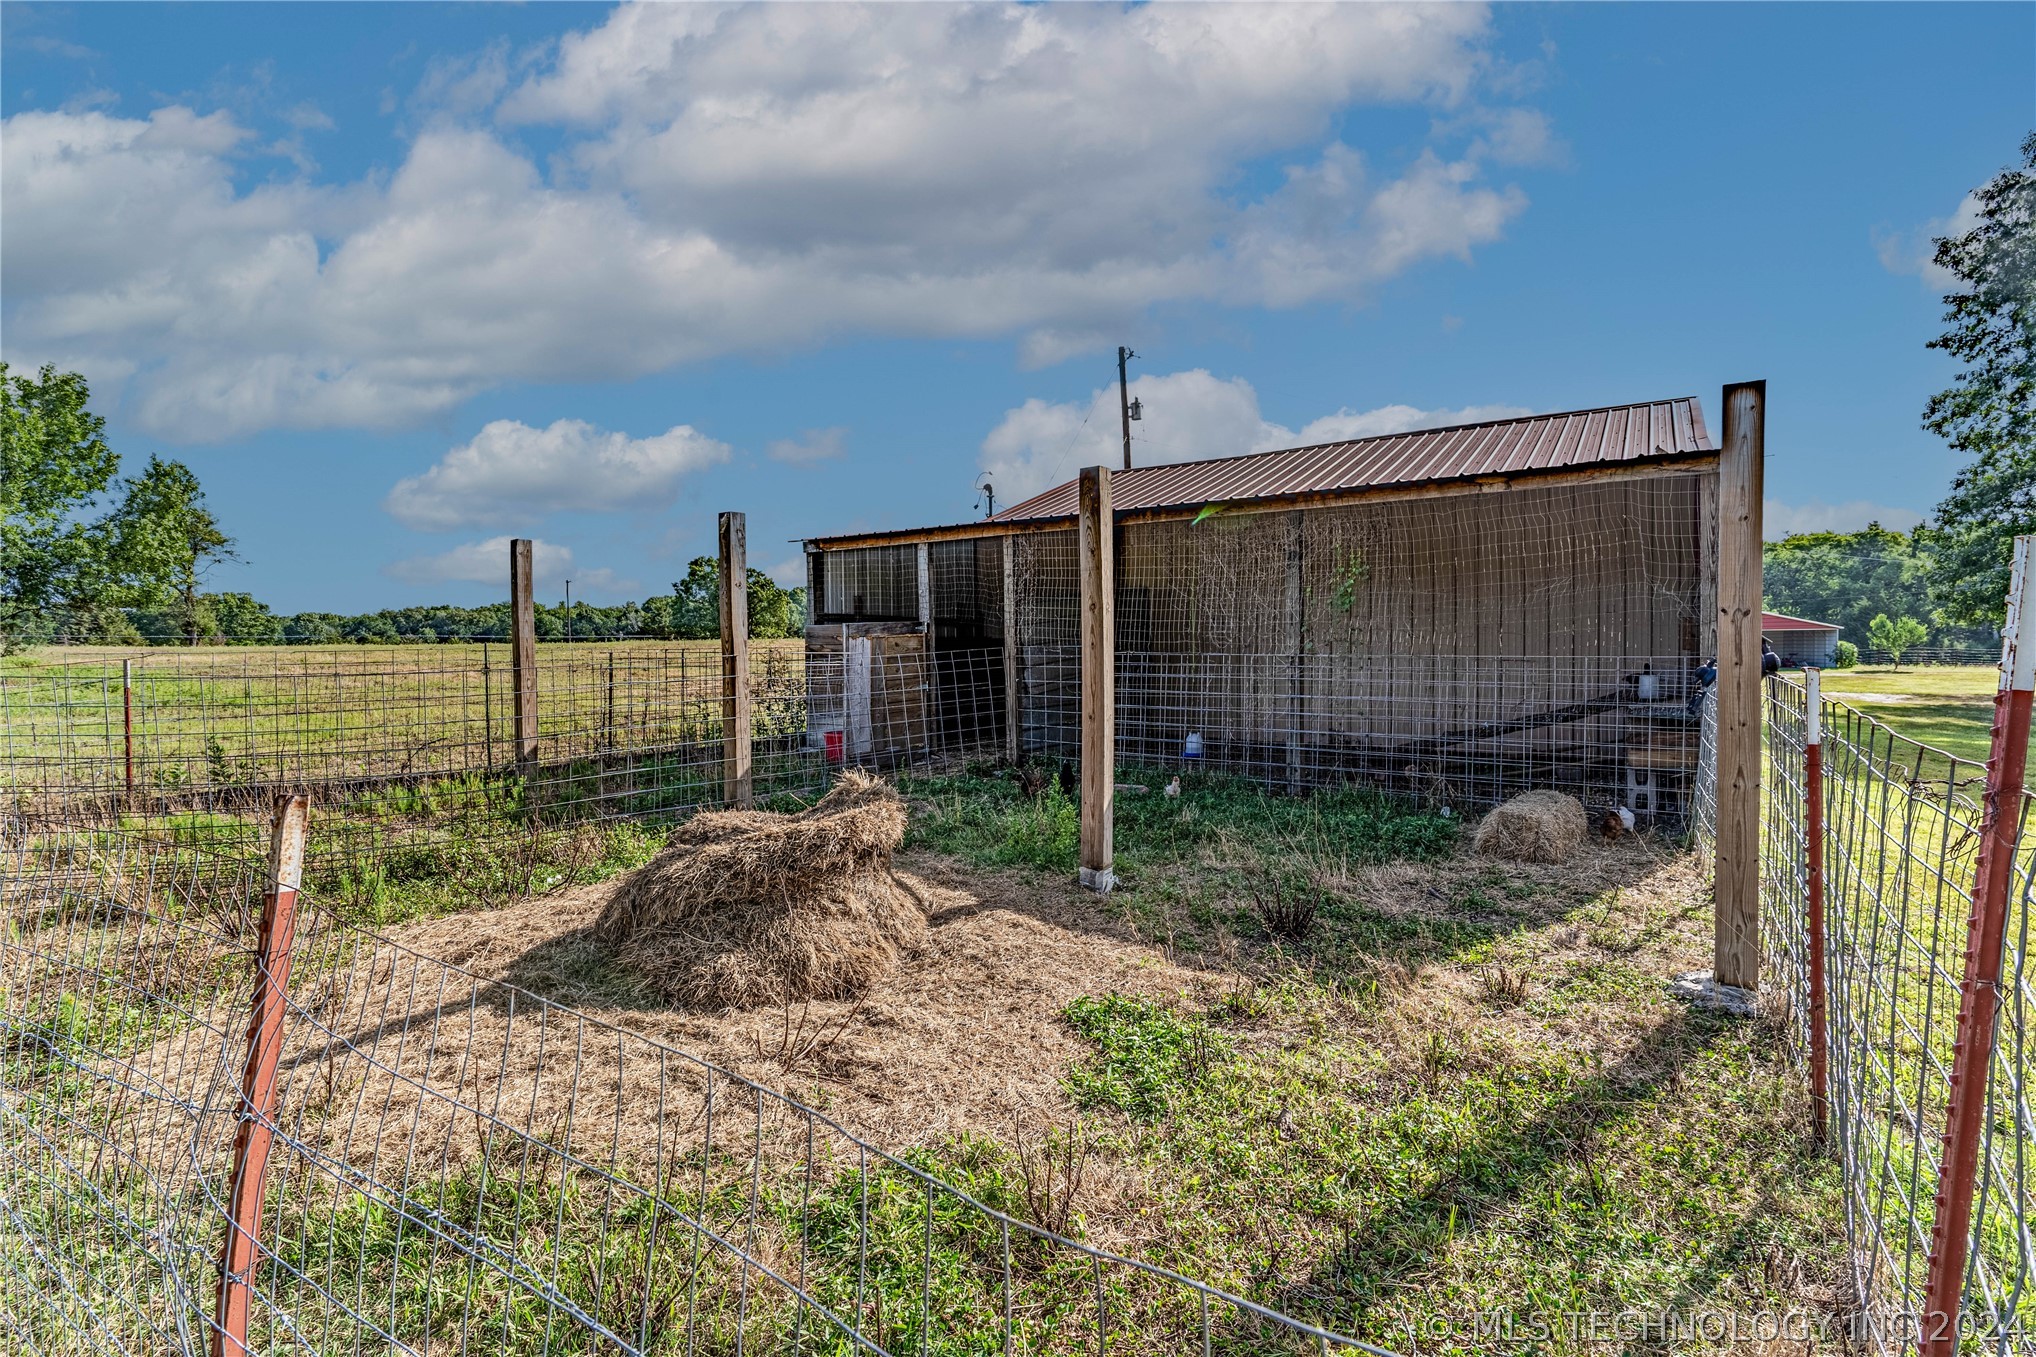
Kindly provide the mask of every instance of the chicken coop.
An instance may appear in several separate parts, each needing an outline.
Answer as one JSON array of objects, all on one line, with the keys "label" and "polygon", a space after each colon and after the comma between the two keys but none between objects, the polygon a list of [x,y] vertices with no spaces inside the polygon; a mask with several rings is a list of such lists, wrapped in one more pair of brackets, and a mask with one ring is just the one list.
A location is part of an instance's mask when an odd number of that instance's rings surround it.
[{"label": "chicken coop", "polygon": [[[1716,646],[1718,455],[1697,400],[1689,398],[1503,420],[1113,473],[1116,749],[1119,768],[1225,771],[1288,789],[1361,781],[1467,806],[1531,786],[1563,788],[1596,805],[1624,804],[1645,818],[1683,815],[1695,770],[1705,696],[1694,673]],[[980,522],[807,540],[812,739],[838,758],[895,765],[954,756],[1060,760],[1077,751],[1081,704],[1075,482],[1067,481]]]}]

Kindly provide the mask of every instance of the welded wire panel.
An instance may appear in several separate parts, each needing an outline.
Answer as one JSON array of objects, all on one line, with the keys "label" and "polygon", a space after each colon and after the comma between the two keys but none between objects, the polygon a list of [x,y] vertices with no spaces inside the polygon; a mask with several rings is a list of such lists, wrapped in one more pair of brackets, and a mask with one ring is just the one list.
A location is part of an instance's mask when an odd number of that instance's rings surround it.
[{"label": "welded wire panel", "polygon": [[[314,893],[301,899],[280,1056],[278,1088],[248,1338],[253,1351],[309,1353],[1036,1352],[1346,1351],[1359,1345],[1146,1262],[1114,1256],[1005,1213],[849,1132],[817,1110],[665,1044],[412,951],[362,928]],[[208,1352],[251,969],[245,946],[259,863],[214,864],[213,881],[238,880],[240,905],[195,918],[157,888],[183,868],[176,852],[149,837],[18,820],[5,823],[8,929],[0,935],[0,1025],[7,1076],[0,1119],[0,1312],[23,1351]]]},{"label": "welded wire panel", "polygon": [[[1834,1149],[1843,1168],[1860,1341],[1879,1352],[1913,1349],[1922,1310],[1977,855],[1985,766],[1915,742],[1844,705],[1826,701],[1823,712],[1827,950]],[[2024,831],[2013,873],[2012,906],[1997,1014],[1998,1031],[1965,1292],[1964,1333],[1992,1351],[2036,1351],[2029,1292],[2036,1248],[2032,1243],[2031,1121],[2027,1077],[2030,1001],[2028,961],[2032,847],[2027,836],[2030,802],[2026,796],[2016,806]],[[1800,1051],[1808,1029],[1804,772],[1805,693],[1791,681],[1767,682],[1763,852],[1763,937],[1769,983]]]},{"label": "welded wire panel", "polygon": [[824,551],[820,575],[823,595],[816,610],[816,621],[871,620],[915,621],[919,615],[919,572],[917,547],[910,545]]}]

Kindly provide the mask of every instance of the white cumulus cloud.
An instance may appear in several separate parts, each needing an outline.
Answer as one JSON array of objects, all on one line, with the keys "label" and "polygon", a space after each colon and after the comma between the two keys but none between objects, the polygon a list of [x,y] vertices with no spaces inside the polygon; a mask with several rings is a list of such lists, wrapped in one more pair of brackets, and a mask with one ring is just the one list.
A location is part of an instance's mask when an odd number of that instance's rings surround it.
[{"label": "white cumulus cloud", "polygon": [[[1130,382],[1130,393],[1143,403],[1143,419],[1132,426],[1134,465],[1175,463],[1530,414],[1524,407],[1497,404],[1430,410],[1395,404],[1364,411],[1341,410],[1318,417],[1295,429],[1263,418],[1256,390],[1243,378],[1219,378],[1204,370],[1140,377]],[[983,442],[979,464],[994,484],[1000,503],[1013,504],[1072,476],[1083,465],[1121,465],[1121,427],[1114,386],[1098,389],[1087,403],[1051,403],[1035,398],[1008,412]]]},{"label": "white cumulus cloud", "polygon": [[[1173,302],[1262,307],[1363,300],[1372,285],[1430,259],[1468,257],[1526,208],[1521,188],[1488,178],[1492,168],[1534,159],[1550,134],[1538,113],[1498,106],[1487,10],[1477,5],[835,5],[623,5],[550,49],[512,56],[503,48],[437,62],[418,96],[417,130],[394,171],[333,184],[247,171],[259,141],[227,115],[171,106],[142,117],[26,110],[0,123],[0,188],[7,214],[0,282],[8,352],[66,354],[95,378],[128,372],[121,398],[146,431],[193,442],[276,427],[388,427],[419,423],[503,382],[627,380],[686,363],[864,334],[1012,339],[1026,363],[1047,364],[1099,346],[1149,307]],[[1429,143],[1390,165],[1358,148],[1368,108],[1412,106],[1441,114]],[[1291,166],[1262,187],[1264,164]]]},{"label": "white cumulus cloud", "polygon": [[512,420],[493,420],[468,442],[452,449],[423,474],[398,481],[384,500],[385,510],[410,527],[433,529],[529,521],[551,511],[607,511],[669,504],[684,474],[729,458],[730,448],[684,424],[644,439],[599,429],[583,421],[563,419],[541,429]]},{"label": "white cumulus cloud", "polygon": [[[446,551],[399,560],[384,567],[384,573],[397,580],[422,585],[463,582],[497,585],[506,596],[509,586],[509,554],[512,538],[505,535],[456,546]],[[573,551],[568,547],[533,538],[532,547],[533,586],[541,591],[559,588],[568,579],[586,593],[601,593],[633,587],[633,581],[622,579],[607,567],[577,567]]]},{"label": "white cumulus cloud", "polygon": [[1917,275],[1933,292],[1949,292],[1958,286],[1958,280],[1949,270],[1939,267],[1934,261],[1937,238],[1963,236],[1978,225],[1980,209],[1977,193],[1968,193],[1954,212],[1946,217],[1932,219],[1911,231],[1878,229],[1871,234],[1874,248],[1883,267],[1892,273]]},{"label": "white cumulus cloud", "polygon": [[1847,532],[1860,530],[1872,522],[1892,531],[1907,532],[1926,520],[1929,515],[1913,509],[1858,500],[1830,504],[1814,499],[1796,506],[1771,498],[1763,501],[1763,535],[1772,541],[1792,533]]}]

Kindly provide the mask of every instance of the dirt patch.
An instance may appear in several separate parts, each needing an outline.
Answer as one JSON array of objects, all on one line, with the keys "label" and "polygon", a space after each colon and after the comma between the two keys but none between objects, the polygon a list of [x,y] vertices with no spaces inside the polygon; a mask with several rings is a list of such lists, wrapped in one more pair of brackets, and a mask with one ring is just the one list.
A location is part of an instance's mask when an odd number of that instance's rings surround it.
[{"label": "dirt patch", "polygon": [[[671,1010],[595,941],[593,926],[616,886],[609,882],[495,911],[449,917],[398,929],[391,935],[400,945],[464,968],[485,981],[504,980],[605,1022],[657,1039],[823,1109],[836,1121],[892,1150],[940,1141],[962,1130],[1009,1136],[1015,1120],[1032,1123],[1061,1114],[1067,1106],[1059,1081],[1065,1063],[1085,1049],[1057,1019],[1068,1002],[1084,994],[1205,995],[1214,983],[1207,974],[1171,964],[1074,887],[1012,875],[968,873],[938,858],[906,855],[895,877],[928,917],[927,944],[859,1000],[826,1000],[706,1013]],[[476,1023],[460,1042],[475,1045],[471,1068],[499,1065],[506,1033]],[[467,998],[433,995],[434,1009],[458,1008],[465,1028]]]}]

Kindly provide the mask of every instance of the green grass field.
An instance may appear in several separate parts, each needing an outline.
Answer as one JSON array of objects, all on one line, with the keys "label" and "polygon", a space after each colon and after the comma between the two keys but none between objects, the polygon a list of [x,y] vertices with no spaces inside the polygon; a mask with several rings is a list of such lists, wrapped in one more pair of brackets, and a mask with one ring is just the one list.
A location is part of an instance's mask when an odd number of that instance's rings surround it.
[{"label": "green grass field", "polygon": [[1825,694],[1855,707],[1906,736],[1964,759],[1983,762],[1988,755],[1994,695],[1999,681],[1999,671],[1993,666],[1909,666],[1897,670],[1890,666],[1862,666],[1848,670],[1826,669],[1821,680]]},{"label": "green grass field", "polygon": [[[1843,1243],[1837,1170],[1811,1146],[1800,1082],[1777,1025],[1706,1016],[1667,997],[1664,979],[1708,957],[1710,916],[1697,862],[1675,844],[1643,839],[1593,846],[1566,868],[1518,867],[1464,856],[1460,824],[1421,806],[1358,790],[1279,798],[1228,778],[1189,779],[1180,799],[1129,793],[1119,799],[1120,891],[1100,904],[1071,886],[1074,809],[1053,790],[1034,800],[988,772],[908,782],[911,845],[1058,910],[1074,907],[1130,930],[1152,954],[1207,977],[1179,994],[1129,994],[1104,985],[1038,1015],[1074,1038],[1049,1151],[1008,1138],[927,1128],[910,1162],[1003,1209],[1112,1246],[1400,1351],[1489,1352],[1477,1325],[1580,1312],[1835,1313]],[[855,1228],[868,1215],[871,1330],[903,1350],[958,1354],[994,1351],[996,1238],[886,1169],[865,1207],[860,1186],[747,1176],[747,1162],[733,1165],[728,1209],[759,1193],[772,1256],[831,1268],[830,1301],[862,1294]],[[503,1352],[585,1350],[497,1274],[444,1249],[382,1207],[332,1195],[301,1202],[278,1190],[283,1249],[412,1335],[447,1342],[468,1303]],[[497,1180],[481,1161],[422,1167],[406,1180],[412,1214],[456,1211],[592,1308],[641,1235],[590,1179]],[[670,1248],[640,1286],[664,1297],[701,1287],[717,1352],[741,1329],[756,1350],[844,1351],[789,1342],[793,1312],[757,1291],[738,1320],[726,1262],[699,1270]],[[1027,1332],[1058,1334],[1039,1351],[1077,1351],[1092,1279],[1087,1268],[1039,1260],[1025,1270]],[[1198,1351],[1191,1306],[1155,1307],[1114,1352]],[[576,880],[610,875],[640,860],[651,844],[634,831],[587,844]],[[1291,1343],[1237,1337],[1219,1352],[1285,1354]],[[60,1022],[105,1041],[109,1020],[66,1009]],[[1305,923],[1268,911],[1273,897],[1307,903]],[[694,1340],[676,1327],[653,1350],[679,1353]],[[334,1328],[316,1340],[344,1351],[357,1336]],[[1533,1351],[1592,1351],[1558,1335]],[[292,985],[310,993],[320,980],[309,968]]]}]

